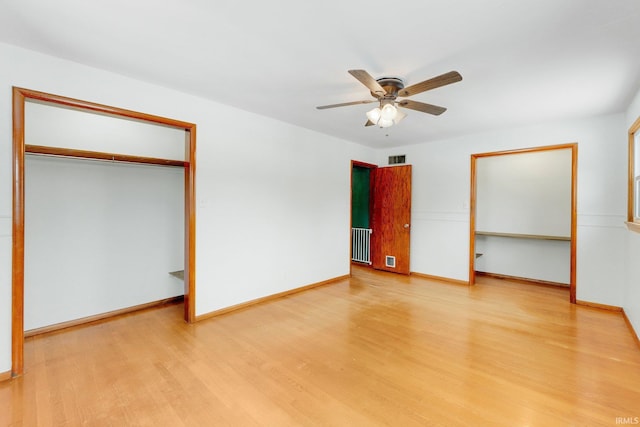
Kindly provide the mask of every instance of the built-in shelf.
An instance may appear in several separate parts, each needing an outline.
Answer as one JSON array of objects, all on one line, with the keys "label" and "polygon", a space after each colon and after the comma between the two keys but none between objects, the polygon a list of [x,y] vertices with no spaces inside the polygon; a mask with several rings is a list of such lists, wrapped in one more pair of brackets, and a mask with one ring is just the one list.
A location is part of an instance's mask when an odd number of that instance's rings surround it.
[{"label": "built-in shelf", "polygon": [[640,233],[640,223],[634,222],[627,222],[629,221],[625,222],[625,223],[628,229],[629,230],[635,232]]},{"label": "built-in shelf", "polygon": [[529,239],[546,240],[567,241],[571,241],[571,237],[563,236],[541,235],[527,234],[511,233],[491,232],[481,231],[477,231],[474,233],[478,236],[486,236],[503,237],[512,238]]},{"label": "built-in shelf", "polygon": [[182,280],[184,280],[184,270],[179,270],[177,271],[169,272],[169,274],[173,276]]}]

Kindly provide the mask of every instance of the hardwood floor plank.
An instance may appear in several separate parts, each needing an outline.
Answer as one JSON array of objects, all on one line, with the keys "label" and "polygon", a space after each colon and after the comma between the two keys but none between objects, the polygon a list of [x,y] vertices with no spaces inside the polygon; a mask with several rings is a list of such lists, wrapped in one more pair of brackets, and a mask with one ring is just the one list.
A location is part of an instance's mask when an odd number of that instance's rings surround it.
[{"label": "hardwood floor plank", "polygon": [[49,426],[184,426],[205,425],[280,426],[321,425],[425,425],[496,426],[615,425],[617,417],[640,417],[640,352],[621,313],[568,304],[568,289],[532,286],[480,276],[475,287],[457,286],[416,276],[402,276],[354,266],[354,277],[193,324],[184,323],[180,304],[124,315],[112,320],[28,338],[25,344],[26,375],[0,384],[0,425]]}]

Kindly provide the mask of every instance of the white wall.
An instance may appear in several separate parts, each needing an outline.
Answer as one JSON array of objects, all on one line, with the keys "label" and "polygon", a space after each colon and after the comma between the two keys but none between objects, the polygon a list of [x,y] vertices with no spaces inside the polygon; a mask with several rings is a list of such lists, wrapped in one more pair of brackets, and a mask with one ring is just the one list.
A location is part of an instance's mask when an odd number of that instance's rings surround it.
[{"label": "white wall", "polygon": [[349,247],[350,159],[373,162],[376,153],[365,147],[212,102],[194,96],[0,43],[0,170],[0,259],[4,268],[0,268],[0,372],[10,371],[11,289],[11,86],[18,86],[167,117],[197,124],[196,235],[196,315],[271,294],[347,274],[349,270]]},{"label": "white wall", "polygon": [[482,255],[475,259],[475,271],[558,283],[570,285],[570,242],[566,241],[533,239],[506,237],[477,235],[475,242],[475,252]]},{"label": "white wall", "polygon": [[388,155],[406,154],[408,163],[414,164],[411,251],[411,271],[468,281],[470,172],[470,154],[578,142],[578,178],[577,299],[621,307],[624,300],[625,234],[624,221],[626,205],[626,143],[624,115],[618,114],[581,120],[545,124],[521,128],[507,129],[379,151],[378,161],[382,164]]},{"label": "white wall", "polygon": [[571,231],[571,182],[572,149],[560,149],[476,158],[476,231],[570,237]]},{"label": "white wall", "polygon": [[[640,261],[640,234],[632,231],[626,231],[626,252],[627,267],[626,271],[627,275],[625,285],[623,307],[627,316],[635,329],[636,334],[640,336]],[[640,115],[640,89],[626,112],[626,129],[627,131]]]},{"label": "white wall", "polygon": [[172,297],[183,294],[183,282],[167,273],[184,268],[184,169],[180,168],[92,161],[27,155],[25,166],[25,330],[33,329]]},{"label": "white wall", "polygon": [[25,105],[25,140],[26,144],[94,151],[176,160],[185,160],[185,130],[130,119],[83,111],[46,103],[27,101]]}]

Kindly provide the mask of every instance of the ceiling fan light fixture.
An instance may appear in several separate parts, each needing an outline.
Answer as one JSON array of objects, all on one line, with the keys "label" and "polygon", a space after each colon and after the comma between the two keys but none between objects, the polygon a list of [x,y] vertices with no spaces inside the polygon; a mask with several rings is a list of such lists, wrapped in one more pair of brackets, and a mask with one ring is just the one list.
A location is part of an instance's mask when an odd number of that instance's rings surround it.
[{"label": "ceiling fan light fixture", "polygon": [[384,128],[392,126],[394,123],[394,121],[390,119],[380,118],[380,119],[377,124],[382,128]]},{"label": "ceiling fan light fixture", "polygon": [[384,119],[389,121],[393,121],[395,118],[398,112],[397,108],[392,104],[394,103],[387,103],[382,107],[380,115],[381,115],[381,119]]},{"label": "ceiling fan light fixture", "polygon": [[381,108],[377,107],[367,112],[366,115],[369,121],[383,128],[389,127],[400,121],[406,115],[398,110],[393,103],[385,103]]},{"label": "ceiling fan light fixture", "polygon": [[397,113],[393,121],[395,125],[396,124],[397,124],[408,115],[399,109],[397,109]]},{"label": "ceiling fan light fixture", "polygon": [[380,119],[381,115],[381,109],[377,107],[365,113],[368,119],[368,120],[375,124],[377,124]]}]

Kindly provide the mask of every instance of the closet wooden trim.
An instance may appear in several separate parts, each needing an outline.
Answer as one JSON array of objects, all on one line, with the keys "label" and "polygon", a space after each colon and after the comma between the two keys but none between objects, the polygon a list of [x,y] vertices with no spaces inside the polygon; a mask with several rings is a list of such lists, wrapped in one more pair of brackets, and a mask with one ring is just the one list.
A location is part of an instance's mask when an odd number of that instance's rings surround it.
[{"label": "closet wooden trim", "polygon": [[113,153],[91,151],[74,149],[34,145],[25,145],[25,152],[31,154],[35,154],[55,156],[79,158],[102,160],[109,161],[157,165],[180,167],[184,167],[188,162],[183,161],[148,157],[137,156]]},{"label": "closet wooden trim", "polygon": [[476,236],[487,236],[500,237],[513,238],[528,239],[547,240],[570,241],[572,237],[568,236],[542,235],[529,234],[511,233],[493,232],[479,231],[475,231]]},{"label": "closet wooden trim", "polygon": [[525,154],[535,152],[539,152],[564,149],[571,149],[572,154],[571,169],[571,226],[570,249],[570,302],[576,304],[576,298],[577,228],[577,172],[578,150],[578,142],[561,144],[510,150],[472,154],[470,160],[470,220],[469,243],[469,284],[474,286],[476,274],[474,267],[476,255],[475,251],[476,219],[475,215],[477,183],[476,180],[476,160],[483,157],[499,156],[515,154]]},{"label": "closet wooden trim", "polygon": [[[13,239],[12,250],[12,363],[11,376],[20,376],[24,371],[24,202],[24,181],[25,153],[28,149],[25,145],[25,101],[38,102],[106,115],[116,118],[127,118],[185,130],[185,161],[179,163],[185,168],[185,244],[184,319],[188,322],[196,321],[195,310],[195,182],[196,124],[120,108],[13,86],[12,94],[13,108],[13,151],[12,158],[13,168],[12,235]],[[36,150],[35,146],[30,146],[29,149]]]}]

